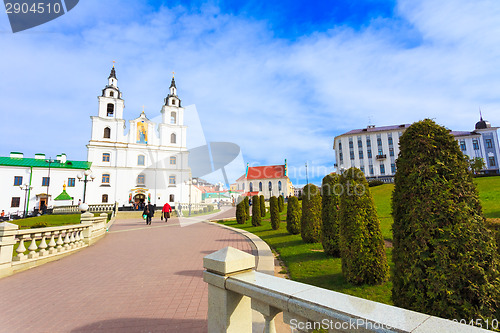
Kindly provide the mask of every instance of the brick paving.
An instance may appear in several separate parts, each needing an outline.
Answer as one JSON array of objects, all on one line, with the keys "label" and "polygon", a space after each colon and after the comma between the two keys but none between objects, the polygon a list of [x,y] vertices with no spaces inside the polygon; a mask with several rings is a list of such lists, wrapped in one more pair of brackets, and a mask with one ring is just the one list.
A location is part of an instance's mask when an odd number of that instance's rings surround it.
[{"label": "brick paving", "polygon": [[[106,236],[94,245],[67,257],[5,278],[0,279],[0,297],[1,303],[0,332],[180,332],[207,332],[207,286],[202,279],[202,257],[229,245],[252,254],[251,244],[245,237],[230,230],[205,223],[197,223],[182,228],[174,217],[166,223],[155,217],[151,226],[146,226],[143,220],[117,220]],[[216,217],[226,217],[235,213],[232,209]]]}]

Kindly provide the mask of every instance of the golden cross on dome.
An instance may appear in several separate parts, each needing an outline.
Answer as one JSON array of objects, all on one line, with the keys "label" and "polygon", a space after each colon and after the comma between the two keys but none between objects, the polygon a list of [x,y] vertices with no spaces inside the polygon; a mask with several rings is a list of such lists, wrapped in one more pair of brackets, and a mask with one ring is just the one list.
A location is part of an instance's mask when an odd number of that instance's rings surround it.
[{"label": "golden cross on dome", "polygon": [[113,59],[112,63],[113,61],[113,69],[115,65],[115,61]]},{"label": "golden cross on dome", "polygon": [[173,73],[173,79],[175,76],[175,72],[173,70],[172,75]]},{"label": "golden cross on dome", "polygon": [[144,113],[144,110],[145,106],[143,104],[142,109],[142,113]]}]

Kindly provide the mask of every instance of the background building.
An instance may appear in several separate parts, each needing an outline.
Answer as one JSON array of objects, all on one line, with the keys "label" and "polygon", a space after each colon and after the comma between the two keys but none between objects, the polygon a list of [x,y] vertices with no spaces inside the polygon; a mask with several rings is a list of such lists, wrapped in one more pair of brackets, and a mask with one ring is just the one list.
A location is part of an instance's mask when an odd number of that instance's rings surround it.
[{"label": "background building", "polygon": [[77,204],[79,200],[83,200],[84,186],[83,182],[78,181],[78,175],[91,168],[91,163],[84,161],[76,161],[68,160],[65,154],[58,155],[55,159],[46,158],[45,154],[36,154],[34,158],[25,158],[22,153],[14,152],[8,157],[0,157],[0,189],[0,210],[4,210],[6,214],[16,215],[21,216],[27,210],[31,214],[45,205],[49,207],[53,206],[55,199],[61,192],[66,184],[66,192],[72,198],[71,202]]},{"label": "background building", "polygon": [[246,174],[237,179],[236,184],[236,191],[243,191],[243,195],[264,195],[265,199],[268,199],[272,196],[277,196],[282,195],[286,197],[294,194],[293,186],[288,176],[287,169],[287,162],[285,159],[285,164],[283,165],[264,166],[252,167],[247,166]]},{"label": "background building", "polygon": [[[335,137],[333,149],[335,150],[336,161],[335,166],[339,173],[351,167],[356,167],[362,170],[368,179],[380,179],[387,182],[391,182],[397,169],[395,162],[399,153],[399,138],[411,124],[404,124],[381,127],[369,126],[363,129],[356,129]],[[498,127],[491,127],[490,123],[481,118],[475,126],[475,130],[471,132],[450,131],[455,137],[463,153],[471,158],[478,157],[483,158],[485,165],[484,173],[493,174],[499,174],[498,158],[500,153],[497,131]]]}]

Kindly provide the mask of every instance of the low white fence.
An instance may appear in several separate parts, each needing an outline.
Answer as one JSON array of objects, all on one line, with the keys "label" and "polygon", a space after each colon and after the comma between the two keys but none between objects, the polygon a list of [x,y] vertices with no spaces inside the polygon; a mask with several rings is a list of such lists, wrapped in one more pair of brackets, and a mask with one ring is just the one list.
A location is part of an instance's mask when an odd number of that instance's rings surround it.
[{"label": "low white fence", "polygon": [[[89,207],[87,211],[93,213],[99,213],[116,212],[117,208],[117,203],[111,203],[107,204],[90,204],[88,205]],[[80,213],[80,209],[78,205],[71,205],[69,206],[64,206],[54,207],[52,211],[52,214],[61,214]]]},{"label": "low white fence", "polygon": [[6,222],[0,223],[0,277],[6,276],[11,274],[49,261],[54,260],[58,257],[79,249],[88,246],[104,235],[106,231],[107,214],[103,213],[96,217],[91,213],[86,213],[82,215],[80,224],[53,227],[26,229],[20,230],[18,225]]},{"label": "low white fence", "polygon": [[480,328],[380,303],[265,274],[255,271],[255,260],[254,256],[231,247],[227,247],[204,257],[204,281],[208,283],[208,333],[228,332],[247,333],[252,332],[252,309],[261,313],[265,320],[265,333],[275,332],[274,317],[282,311],[284,321],[294,330],[301,332],[309,332],[315,329],[323,329],[329,332],[380,332],[419,333],[451,332],[455,333],[468,332],[491,332]]}]

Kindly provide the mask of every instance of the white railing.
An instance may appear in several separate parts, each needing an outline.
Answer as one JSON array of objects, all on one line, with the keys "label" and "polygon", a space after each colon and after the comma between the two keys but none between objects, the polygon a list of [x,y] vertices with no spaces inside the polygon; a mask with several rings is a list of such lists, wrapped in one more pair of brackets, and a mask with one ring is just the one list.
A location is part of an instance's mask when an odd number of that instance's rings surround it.
[{"label": "white railing", "polygon": [[[110,203],[106,204],[89,204],[88,212],[97,213],[112,212],[116,211],[117,205],[117,203]],[[78,205],[72,205],[68,206],[62,206],[54,207],[52,213],[57,214],[80,213],[80,209]]]},{"label": "white railing", "polygon": [[261,273],[255,271],[255,256],[230,247],[227,247],[204,257],[204,281],[208,283],[208,333],[228,332],[247,333],[252,332],[252,309],[261,313],[265,320],[264,333],[275,332],[274,317],[282,311],[284,321],[289,324],[293,331],[308,332],[314,329],[324,329],[330,332],[397,332],[401,333],[470,332],[491,332],[480,328],[380,303]]},{"label": "white railing", "polygon": [[53,227],[26,229],[20,230],[18,225],[6,222],[0,223],[0,277],[9,275],[15,272],[46,262],[53,260],[60,256],[90,245],[105,234],[106,230],[107,214],[103,213],[96,217],[91,213],[86,213],[82,215],[80,224]]}]

